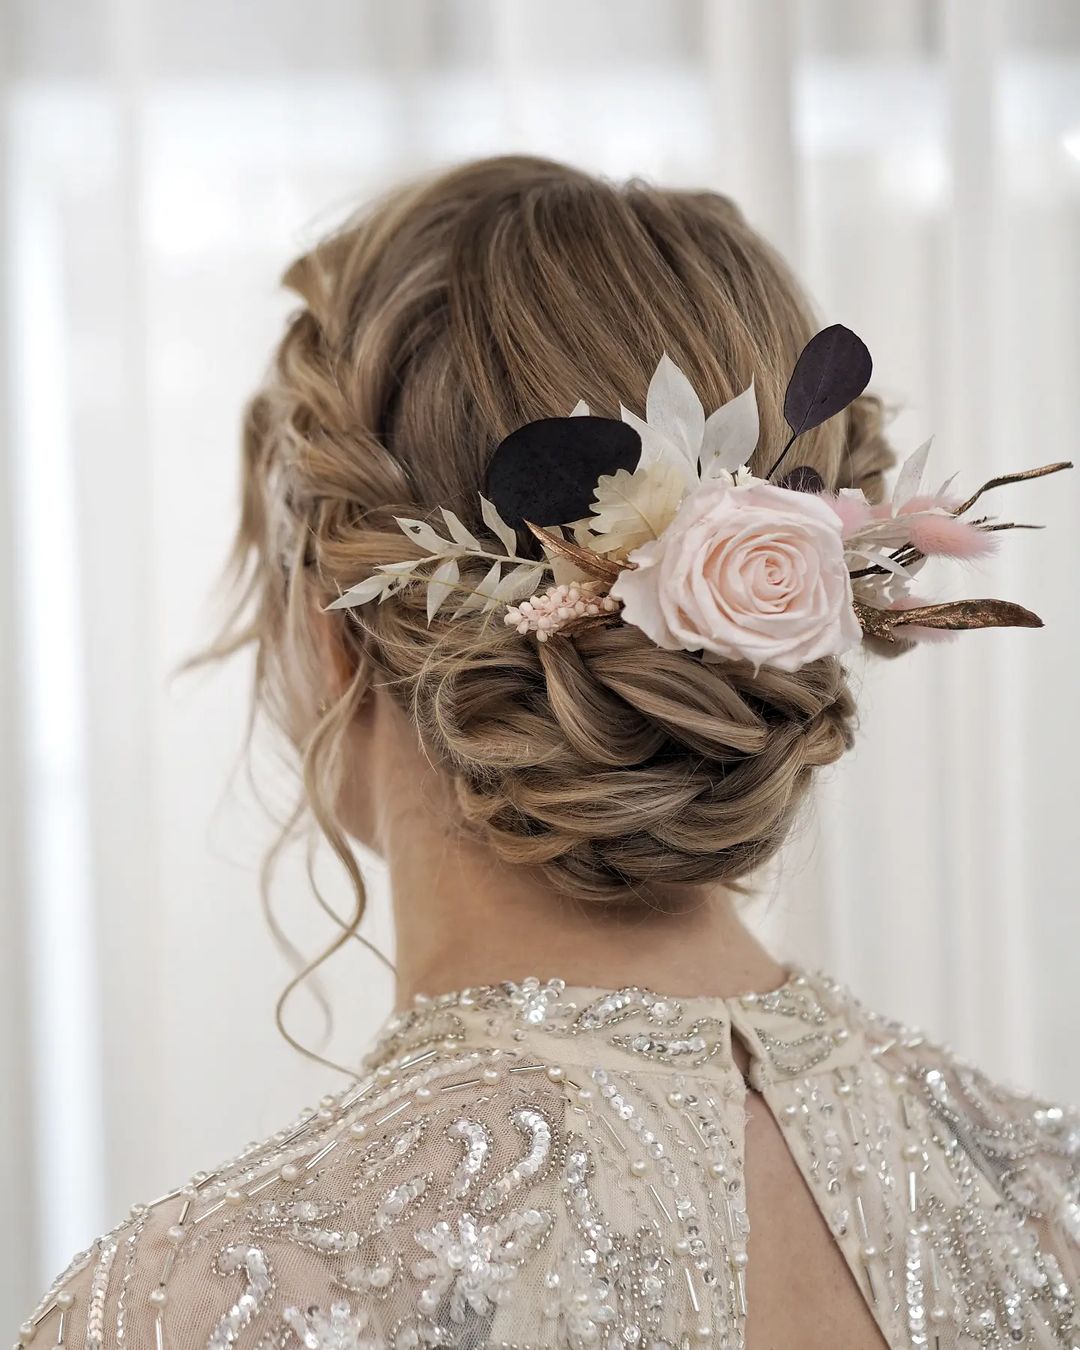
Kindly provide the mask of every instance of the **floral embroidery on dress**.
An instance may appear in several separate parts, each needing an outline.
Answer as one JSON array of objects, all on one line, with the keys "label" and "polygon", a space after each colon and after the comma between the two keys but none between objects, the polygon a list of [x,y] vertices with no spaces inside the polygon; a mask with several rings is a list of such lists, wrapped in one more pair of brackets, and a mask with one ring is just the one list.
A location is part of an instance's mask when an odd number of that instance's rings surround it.
[{"label": "floral embroidery on dress", "polygon": [[748,1271],[753,1252],[744,1174],[747,1087],[731,1050],[736,1035],[750,1052],[750,1080],[775,1119],[889,1350],[1071,1350],[1080,1343],[1076,1296],[1080,1261],[1080,1112],[993,1082],[920,1032],[867,1010],[828,976],[795,970],[779,991],[729,999],[667,997],[642,989],[596,990],[536,979],[438,996],[388,1021],[370,1057],[371,1070],[274,1135],[144,1207],[74,1261],[18,1332],[28,1350],[189,1350],[421,1350],[425,1347],[603,1350],[745,1350]]},{"label": "floral embroidery on dress", "polygon": [[315,1306],[303,1311],[296,1307],[286,1307],[282,1318],[295,1334],[298,1342],[306,1350],[385,1350],[385,1343],[380,1339],[367,1335],[371,1316],[365,1311],[354,1313],[346,1301],[336,1301],[326,1312]]},{"label": "floral embroidery on dress", "polygon": [[715,1019],[702,1019],[693,1023],[678,1035],[665,1035],[658,1032],[646,1031],[633,1034],[615,1034],[611,1039],[612,1044],[626,1049],[637,1055],[669,1064],[701,1065],[723,1048],[727,1025]]},{"label": "floral embroidery on dress", "polygon": [[416,1232],[416,1241],[431,1255],[415,1263],[414,1273],[427,1282],[417,1298],[422,1312],[435,1315],[446,1299],[448,1316],[452,1322],[463,1323],[471,1313],[484,1318],[510,1296],[512,1282],[520,1265],[538,1246],[550,1230],[553,1218],[548,1211],[515,1209],[496,1221],[486,1223],[466,1211],[453,1223],[442,1219],[429,1231]]}]

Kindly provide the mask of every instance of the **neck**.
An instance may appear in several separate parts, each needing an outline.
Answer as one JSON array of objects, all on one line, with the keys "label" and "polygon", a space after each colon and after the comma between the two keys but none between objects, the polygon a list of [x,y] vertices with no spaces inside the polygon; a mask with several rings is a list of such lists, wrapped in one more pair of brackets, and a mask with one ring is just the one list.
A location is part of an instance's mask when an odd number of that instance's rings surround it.
[{"label": "neck", "polygon": [[652,896],[653,905],[627,892],[627,904],[607,906],[568,899],[530,870],[501,864],[486,847],[455,832],[449,788],[425,760],[398,760],[394,770],[381,777],[378,842],[390,869],[396,932],[397,1008],[406,1007],[418,993],[432,994],[529,977],[560,977],[570,984],[609,988],[638,984],[669,995],[731,997],[749,991],[768,991],[784,983],[787,971],[748,930],[738,914],[733,895],[721,888]]},{"label": "neck", "polygon": [[618,914],[590,911],[517,877],[491,891],[468,885],[460,869],[455,876],[461,886],[443,881],[434,891],[428,878],[416,881],[412,858],[404,870],[392,868],[396,928],[397,1008],[406,1007],[418,993],[431,994],[529,977],[560,977],[569,984],[608,988],[637,985],[670,995],[732,997],[744,992],[773,990],[785,981],[786,969],[746,930],[725,893],[709,897],[694,909],[670,915],[632,907]]},{"label": "neck", "polygon": [[726,998],[750,990],[769,991],[783,983],[786,972],[742,923],[728,891],[699,892],[678,907],[656,908],[628,896],[628,903],[613,908],[568,899],[524,869],[503,867],[480,844],[434,832],[417,832],[414,816],[412,828],[401,832],[388,850],[396,927],[397,1007],[405,1007],[416,994],[432,994],[532,976],[559,977],[568,983],[613,988],[635,983],[664,994]]}]

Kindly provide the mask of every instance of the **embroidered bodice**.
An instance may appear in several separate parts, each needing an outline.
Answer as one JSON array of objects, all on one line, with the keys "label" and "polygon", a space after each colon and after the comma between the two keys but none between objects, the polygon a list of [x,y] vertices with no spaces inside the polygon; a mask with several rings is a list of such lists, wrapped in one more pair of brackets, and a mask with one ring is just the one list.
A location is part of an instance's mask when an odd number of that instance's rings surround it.
[{"label": "embroidered bodice", "polygon": [[[425,999],[385,1023],[359,1079],[269,1139],[145,1206],[76,1258],[19,1331],[20,1344],[42,1350],[61,1342],[73,1350],[383,1350],[427,1346],[652,1348],[743,1346],[754,1222],[745,1202],[744,1149],[747,1092],[761,1094],[889,1347],[1076,1347],[1080,1333],[1076,1303],[1080,1236],[1080,1113],[999,1085],[919,1033],[869,1011],[827,976],[793,968],[780,990],[733,999],[663,997],[638,987],[609,991],[531,980]],[[750,1053],[748,1084],[733,1053],[733,1035]]]}]

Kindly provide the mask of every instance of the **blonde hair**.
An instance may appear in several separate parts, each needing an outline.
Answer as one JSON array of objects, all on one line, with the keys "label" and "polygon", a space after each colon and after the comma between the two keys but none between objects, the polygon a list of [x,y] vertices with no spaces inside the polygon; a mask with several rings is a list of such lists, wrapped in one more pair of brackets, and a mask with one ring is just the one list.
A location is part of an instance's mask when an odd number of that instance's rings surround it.
[{"label": "blonde hair", "polygon": [[[650,375],[665,350],[687,374],[708,409],[755,381],[762,418],[758,473],[784,437],[782,394],[796,358],[817,325],[791,272],[727,199],[714,193],[662,190],[637,182],[617,186],[552,161],[510,156],[473,163],[397,191],[295,261],[283,280],[304,302],[288,324],[267,383],[249,405],[244,436],[243,508],[234,555],[244,585],[230,646],[256,644],[256,700],[302,743],[305,800],[353,879],[357,905],[347,933],[354,933],[365,905],[362,881],[334,808],[347,765],[342,738],[374,684],[387,689],[410,714],[423,745],[454,783],[462,825],[509,862],[535,868],[559,891],[591,902],[623,903],[661,883],[738,883],[780,847],[815,768],[833,763],[851,743],[854,705],[839,662],[825,658],[793,674],[715,663],[653,647],[637,629],[616,623],[542,645],[484,617],[426,622],[421,596],[408,592],[359,612],[335,612],[336,639],[352,677],[333,706],[311,719],[325,676],[316,665],[313,615],[378,564],[415,555],[392,517],[423,516],[443,504],[480,530],[477,495],[491,450],[511,429],[541,416],[564,415],[579,396],[597,413],[617,416],[620,401],[641,412]],[[829,487],[860,486],[874,499],[892,456],[880,433],[881,405],[865,397],[799,442],[798,461],[816,468]]]}]

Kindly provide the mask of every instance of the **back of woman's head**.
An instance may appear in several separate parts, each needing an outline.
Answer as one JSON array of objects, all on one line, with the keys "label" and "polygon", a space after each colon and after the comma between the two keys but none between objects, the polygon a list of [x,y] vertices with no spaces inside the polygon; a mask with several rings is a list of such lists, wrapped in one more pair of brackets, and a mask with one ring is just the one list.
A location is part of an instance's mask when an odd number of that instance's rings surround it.
[{"label": "back of woman's head", "polygon": [[[405,589],[378,605],[321,616],[323,607],[382,563],[416,554],[393,517],[422,517],[445,505],[482,533],[477,501],[492,450],[511,430],[535,418],[565,415],[580,397],[598,414],[618,416],[620,402],[641,412],[650,377],[664,351],[683,369],[707,408],[716,407],[755,380],[761,420],[761,463],[783,440],[782,393],[800,351],[817,326],[792,275],[729,201],[715,194],[612,185],[561,165],[531,158],[502,158],[469,165],[396,193],[296,261],[284,279],[304,302],[287,327],[271,376],[248,410],[239,560],[247,566],[248,638],[258,644],[259,696],[305,746],[305,783],[317,819],[342,851],[333,798],[350,767],[340,754],[344,733],[373,686],[381,685],[412,717],[425,750],[453,781],[462,823],[507,861],[538,867],[561,892],[597,901],[622,901],[668,883],[738,882],[780,846],[814,768],[834,762],[850,743],[854,706],[837,659],[821,659],[792,674],[662,650],[629,624],[600,625],[541,644],[484,615],[427,622],[423,594]],[[818,470],[828,487],[859,486],[873,499],[892,457],[880,434],[880,406],[866,396],[801,440],[799,461]],[[315,621],[336,624],[335,643],[350,678],[335,705],[310,718],[327,681],[316,665]]]}]

